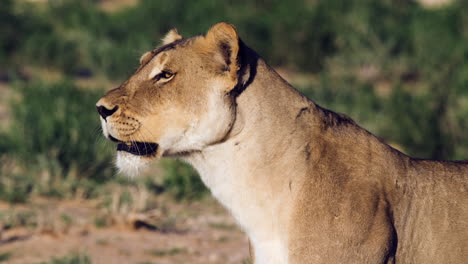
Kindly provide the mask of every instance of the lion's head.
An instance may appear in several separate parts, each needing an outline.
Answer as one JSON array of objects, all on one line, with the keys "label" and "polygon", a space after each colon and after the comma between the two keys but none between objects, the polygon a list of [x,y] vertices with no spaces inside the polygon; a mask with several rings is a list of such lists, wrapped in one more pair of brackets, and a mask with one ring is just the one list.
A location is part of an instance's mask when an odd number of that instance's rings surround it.
[{"label": "lion's head", "polygon": [[238,83],[238,65],[239,39],[235,29],[231,24],[219,23],[214,26],[203,36],[184,39],[174,30],[170,31],[163,40],[163,45],[142,55],[140,65],[134,74],[119,87],[110,91],[97,102],[97,107],[100,117],[104,135],[111,140],[117,142],[117,167],[126,174],[136,174],[141,166],[150,160],[165,155],[177,155],[199,151],[205,147],[223,139],[231,128],[235,118],[235,103],[230,93]]}]

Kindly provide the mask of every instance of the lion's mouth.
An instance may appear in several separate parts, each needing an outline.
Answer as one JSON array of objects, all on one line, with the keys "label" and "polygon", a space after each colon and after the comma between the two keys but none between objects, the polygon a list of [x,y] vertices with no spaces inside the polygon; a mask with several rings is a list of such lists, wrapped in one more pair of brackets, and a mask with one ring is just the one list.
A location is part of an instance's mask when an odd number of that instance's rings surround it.
[{"label": "lion's mouth", "polygon": [[124,151],[130,153],[134,155],[145,156],[150,156],[157,152],[158,147],[158,143],[144,142],[124,142],[117,139],[111,136],[108,137],[113,141],[118,143],[117,146],[117,151]]}]

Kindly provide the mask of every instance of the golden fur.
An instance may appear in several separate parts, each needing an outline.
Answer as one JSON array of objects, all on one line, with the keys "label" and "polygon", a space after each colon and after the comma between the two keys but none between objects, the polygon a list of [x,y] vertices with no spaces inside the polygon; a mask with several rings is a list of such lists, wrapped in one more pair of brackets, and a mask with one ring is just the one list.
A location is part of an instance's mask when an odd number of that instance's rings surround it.
[{"label": "golden fur", "polygon": [[101,98],[97,105],[117,110],[105,119],[101,117],[105,136],[124,142],[150,142],[159,144],[157,152],[150,155],[138,156],[118,151],[120,168],[131,173],[150,160],[163,156],[176,156],[188,161],[198,170],[202,179],[217,199],[228,208],[250,239],[256,263],[464,263],[468,261],[468,164],[464,162],[451,162],[420,160],[409,157],[390,147],[346,117],[322,108],[306,98],[291,86],[239,39],[233,25],[219,22],[204,35],[183,40],[174,30],[164,39],[164,45],[142,56],[140,67],[127,81]]}]

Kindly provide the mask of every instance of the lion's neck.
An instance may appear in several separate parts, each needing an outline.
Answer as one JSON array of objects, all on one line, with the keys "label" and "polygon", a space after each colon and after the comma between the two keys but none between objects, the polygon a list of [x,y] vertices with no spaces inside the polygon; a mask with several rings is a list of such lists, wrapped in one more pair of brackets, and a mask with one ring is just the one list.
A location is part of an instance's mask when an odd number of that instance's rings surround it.
[{"label": "lion's neck", "polygon": [[[291,87],[263,62],[259,60],[255,79],[237,98],[237,117],[230,136],[224,142],[208,147],[199,153],[195,153],[186,159],[199,171],[203,181],[209,188],[213,194],[234,216],[248,234],[253,243],[258,260],[276,252],[274,257],[285,260],[284,242],[288,239],[279,235],[287,233],[283,231],[288,225],[288,219],[282,218],[291,207],[294,194],[294,179],[289,178],[300,170],[300,164],[289,164],[280,158],[284,155],[295,157],[302,155],[303,151],[299,150],[304,141],[295,131],[304,127],[298,128],[296,117],[302,110],[314,105]],[[263,259],[269,263],[274,263],[272,259]]]}]

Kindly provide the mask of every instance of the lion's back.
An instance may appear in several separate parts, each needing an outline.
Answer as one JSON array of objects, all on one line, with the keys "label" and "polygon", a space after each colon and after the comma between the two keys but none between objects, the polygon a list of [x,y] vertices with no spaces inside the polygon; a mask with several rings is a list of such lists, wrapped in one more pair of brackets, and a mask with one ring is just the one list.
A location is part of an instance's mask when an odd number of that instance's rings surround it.
[{"label": "lion's back", "polygon": [[412,160],[413,166],[408,176],[409,180],[406,186],[402,187],[402,201],[396,210],[395,222],[398,238],[398,246],[396,259],[403,263],[465,263],[468,258],[468,162],[449,162]]}]

